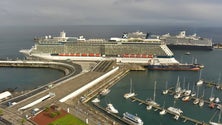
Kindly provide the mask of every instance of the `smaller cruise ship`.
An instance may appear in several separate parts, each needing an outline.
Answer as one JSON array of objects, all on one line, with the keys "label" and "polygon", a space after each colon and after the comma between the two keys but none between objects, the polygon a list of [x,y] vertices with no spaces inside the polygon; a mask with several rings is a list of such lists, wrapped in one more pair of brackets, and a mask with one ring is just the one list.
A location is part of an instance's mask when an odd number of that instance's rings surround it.
[{"label": "smaller cruise ship", "polygon": [[143,121],[141,120],[142,119],[137,116],[131,114],[127,112],[126,111],[123,115],[123,119],[127,120],[128,121],[133,125],[143,125]]},{"label": "smaller cruise ship", "polygon": [[161,40],[166,43],[169,48],[172,49],[183,49],[187,50],[192,49],[197,50],[195,49],[208,50],[213,50],[213,43],[211,39],[207,38],[199,37],[196,33],[192,35],[187,36],[186,33],[186,31],[182,31],[177,35],[170,35],[170,33],[165,34],[161,36],[160,37]]}]

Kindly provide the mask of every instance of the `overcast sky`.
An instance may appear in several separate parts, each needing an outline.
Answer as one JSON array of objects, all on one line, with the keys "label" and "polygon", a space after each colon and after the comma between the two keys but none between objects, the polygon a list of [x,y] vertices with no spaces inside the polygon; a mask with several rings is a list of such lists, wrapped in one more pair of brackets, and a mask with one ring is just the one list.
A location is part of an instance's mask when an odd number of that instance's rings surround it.
[{"label": "overcast sky", "polygon": [[0,25],[182,25],[215,26],[222,26],[222,0],[0,0]]}]

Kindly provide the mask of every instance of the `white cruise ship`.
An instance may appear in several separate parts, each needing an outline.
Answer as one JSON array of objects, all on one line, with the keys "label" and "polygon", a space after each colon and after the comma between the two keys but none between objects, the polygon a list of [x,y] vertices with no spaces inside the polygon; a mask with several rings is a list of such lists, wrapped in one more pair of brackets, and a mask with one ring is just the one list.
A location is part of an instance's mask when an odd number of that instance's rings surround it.
[{"label": "white cruise ship", "polygon": [[155,57],[159,64],[176,64],[180,63],[174,58],[174,55],[171,50],[167,47],[165,43],[163,43],[157,38],[153,38],[138,40],[139,38],[135,39],[131,38],[127,41],[110,41],[103,39],[86,39],[82,36],[78,37],[67,37],[65,31],[61,32],[59,37],[47,36],[40,38],[34,39],[35,43],[31,49],[24,49],[19,51],[29,58],[34,58],[52,60],[71,60],[92,61],[111,60],[115,60],[122,63],[143,63],[147,64],[149,62]]}]

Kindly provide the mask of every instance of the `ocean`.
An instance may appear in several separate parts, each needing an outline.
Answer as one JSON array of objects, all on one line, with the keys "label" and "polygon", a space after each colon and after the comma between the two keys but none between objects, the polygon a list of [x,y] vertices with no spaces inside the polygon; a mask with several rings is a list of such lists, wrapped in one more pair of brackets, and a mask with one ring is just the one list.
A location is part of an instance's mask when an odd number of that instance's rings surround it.
[{"label": "ocean", "polygon": [[[190,102],[183,102],[179,99],[175,100],[172,95],[162,95],[161,93],[164,88],[165,90],[165,83],[168,82],[168,87],[175,87],[178,77],[180,78],[181,86],[188,88],[188,83],[190,89],[199,80],[200,72],[184,71],[150,71],[132,71],[111,88],[111,92],[101,100],[101,104],[105,107],[108,102],[111,102],[119,111],[120,117],[125,112],[129,112],[133,114],[137,114],[144,121],[145,125],[179,125],[177,124],[185,125],[189,125],[193,123],[180,121],[173,120],[173,116],[169,115],[160,116],[158,111],[151,110],[147,111],[145,106],[136,102],[132,102],[123,98],[124,94],[129,91],[130,84],[130,79],[132,79],[133,87],[134,90],[137,94],[137,98],[145,100],[148,98],[153,98],[154,90],[154,82],[157,81],[156,97],[156,101],[164,107],[174,106],[180,108],[184,111],[184,115],[190,117],[203,121],[208,122],[216,111],[216,109],[210,109],[206,103],[202,108]],[[204,27],[204,28],[177,26],[173,27],[167,26],[96,26],[12,26],[10,27],[0,27],[0,58],[7,59],[14,59],[18,58],[23,59],[23,55],[19,53],[19,49],[29,49],[34,45],[33,38],[47,35],[58,36],[60,32],[64,30],[67,34],[67,36],[77,36],[82,35],[86,38],[101,38],[120,37],[125,32],[132,32],[136,31],[149,32],[155,34],[164,34],[169,33],[174,35],[178,34],[180,30],[186,30],[188,35],[196,34],[202,37],[211,38],[214,43],[222,42],[222,28],[214,28]],[[63,76],[63,72],[51,69],[17,68],[0,68],[0,92],[8,88],[16,88],[17,91],[25,90],[35,88],[57,79]],[[186,50],[171,50],[174,52],[176,59],[184,63],[191,63],[193,59],[197,59],[197,61],[205,66],[201,73],[201,78],[210,81],[218,82],[220,73],[222,72],[221,61],[222,63],[222,49],[216,49],[212,51],[192,50],[190,55],[185,55]],[[211,92],[211,88],[202,86],[199,89],[199,97],[204,94],[204,98],[208,99]],[[214,95],[218,97],[222,100],[222,90],[218,90],[214,89]],[[213,120],[217,120],[216,116]]]}]

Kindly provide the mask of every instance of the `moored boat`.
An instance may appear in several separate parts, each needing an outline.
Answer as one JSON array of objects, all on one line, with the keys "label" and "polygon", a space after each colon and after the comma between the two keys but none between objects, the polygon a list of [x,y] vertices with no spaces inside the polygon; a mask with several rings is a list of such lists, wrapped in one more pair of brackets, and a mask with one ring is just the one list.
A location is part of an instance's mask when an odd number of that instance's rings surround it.
[{"label": "moored boat", "polygon": [[103,90],[99,93],[103,96],[107,95],[111,90],[109,89],[105,89]]},{"label": "moored boat", "polygon": [[209,107],[213,109],[215,107],[215,103],[211,102],[209,105]]},{"label": "moored boat", "polygon": [[199,97],[198,99],[197,97],[193,102],[193,104],[198,104],[200,101]]},{"label": "moored boat", "polygon": [[99,103],[101,101],[97,98],[96,98],[91,101],[94,103]]},{"label": "moored boat", "polygon": [[187,102],[190,100],[190,96],[186,96],[182,98],[182,101]]},{"label": "moored boat", "polygon": [[133,91],[132,93],[132,78],[130,81],[130,92],[125,94],[124,93],[124,98],[126,98],[127,99],[136,95]]},{"label": "moored boat", "polygon": [[165,109],[162,110],[158,113],[161,115],[165,115],[167,113]]},{"label": "moored boat", "polygon": [[166,85],[165,90],[162,91],[162,95],[163,93],[164,95],[168,93],[169,89],[168,91],[167,86],[168,83],[166,81],[166,83],[165,87]]},{"label": "moored boat", "polygon": [[151,106],[159,106],[159,104],[155,101],[156,89],[156,82],[155,80],[154,89],[154,96],[152,100],[151,98],[145,101],[150,105],[148,107],[147,105],[147,110],[149,110],[153,107]]},{"label": "moored boat", "polygon": [[190,55],[191,54],[188,50],[185,54],[186,55]]},{"label": "moored boat", "polygon": [[199,105],[201,108],[204,104],[204,100],[202,99],[200,99],[199,104]]},{"label": "moored boat", "polygon": [[142,121],[140,117],[139,119],[139,117],[134,115],[127,112],[126,112],[124,113],[123,114],[123,119],[124,119],[130,122],[131,124],[136,125],[143,125],[143,121]]},{"label": "moored boat", "polygon": [[202,66],[199,64],[167,64],[151,65],[151,64],[147,66],[149,70],[158,70],[173,71],[198,71],[200,70]]},{"label": "moored boat", "polygon": [[169,107],[166,109],[178,115],[181,115],[183,112],[181,109],[173,107]]},{"label": "moored boat", "polygon": [[114,106],[110,103],[108,104],[107,105],[106,110],[110,113],[116,113],[114,114],[118,113],[118,110],[114,108]]}]

